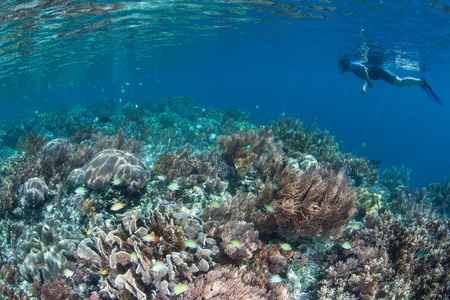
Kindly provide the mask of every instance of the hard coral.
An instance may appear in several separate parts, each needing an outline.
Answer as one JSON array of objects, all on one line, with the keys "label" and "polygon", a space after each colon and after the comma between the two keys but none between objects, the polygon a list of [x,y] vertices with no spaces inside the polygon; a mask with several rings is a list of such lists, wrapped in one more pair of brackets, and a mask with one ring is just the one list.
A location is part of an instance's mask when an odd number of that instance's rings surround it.
[{"label": "hard coral", "polygon": [[145,188],[150,176],[148,169],[142,161],[135,155],[121,150],[108,149],[100,152],[88,163],[84,179],[85,186],[96,191],[105,187],[114,179],[117,178],[121,179],[119,186],[127,189],[127,191],[132,192]]},{"label": "hard coral", "polygon": [[20,237],[17,242],[17,258],[21,275],[28,281],[33,282],[33,278],[37,278],[42,279],[44,283],[48,282],[57,276],[71,254],[76,248],[77,243],[85,236],[71,225],[56,220],[46,219],[35,226],[28,228]]},{"label": "hard coral", "polygon": [[402,221],[395,219],[388,213],[380,215],[373,213],[366,215],[365,229],[346,233],[347,235],[342,237],[341,241],[351,241],[352,248],[334,255],[329,256],[329,266],[326,271],[326,277],[322,282],[318,295],[320,299],[384,299],[388,298],[403,299],[446,299],[450,291],[450,275],[447,270],[450,265],[448,258],[450,253],[450,242],[449,221],[417,212],[411,218],[407,218]]},{"label": "hard coral", "polygon": [[228,136],[223,136],[218,139],[219,145],[223,150],[222,157],[227,163],[234,166],[239,176],[243,176],[252,168],[257,168],[260,172],[266,176],[273,176],[282,169],[284,162],[283,163],[284,154],[281,148],[281,142],[275,142],[273,134],[271,131],[265,128],[261,128],[259,131],[251,130],[246,132],[242,130],[238,133]]},{"label": "hard coral", "polygon": [[72,289],[70,285],[69,281],[63,278],[59,278],[42,286],[41,297],[42,300],[82,300],[78,295],[72,293]]},{"label": "hard coral", "polygon": [[[326,171],[321,167],[307,171],[294,172],[290,167],[286,167],[273,181],[267,181],[258,205],[261,210],[255,214],[253,220],[258,229],[273,232],[280,231],[285,233],[309,237],[322,235],[331,238],[338,237],[342,231],[342,226],[346,226],[355,213],[355,191],[348,187],[348,182],[342,172],[336,174],[331,171]],[[272,205],[273,209],[268,210],[264,205]]]},{"label": "hard coral", "polygon": [[21,216],[32,211],[42,207],[42,205],[48,196],[50,191],[45,182],[40,179],[35,177],[28,180],[20,187],[16,196],[16,208],[13,213],[17,216]]}]

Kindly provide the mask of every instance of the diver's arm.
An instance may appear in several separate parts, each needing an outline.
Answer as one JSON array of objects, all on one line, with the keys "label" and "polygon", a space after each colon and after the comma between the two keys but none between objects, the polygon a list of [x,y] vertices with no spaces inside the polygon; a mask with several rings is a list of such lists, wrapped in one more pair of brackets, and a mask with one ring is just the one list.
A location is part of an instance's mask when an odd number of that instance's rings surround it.
[{"label": "diver's arm", "polygon": [[364,82],[362,91],[365,95],[367,86],[369,86],[369,88],[372,88],[373,86],[369,78],[368,71],[366,67],[362,64],[361,63],[360,67],[363,74],[363,78]]}]

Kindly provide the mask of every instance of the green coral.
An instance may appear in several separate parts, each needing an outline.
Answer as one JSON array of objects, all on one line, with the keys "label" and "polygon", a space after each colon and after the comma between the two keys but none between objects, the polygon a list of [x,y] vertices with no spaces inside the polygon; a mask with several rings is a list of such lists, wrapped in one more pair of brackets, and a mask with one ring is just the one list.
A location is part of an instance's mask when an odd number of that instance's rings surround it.
[{"label": "green coral", "polygon": [[357,200],[357,206],[358,212],[357,219],[364,217],[368,213],[375,212],[379,213],[390,212],[386,199],[381,194],[376,192],[369,188],[361,187],[357,189],[358,193]]}]

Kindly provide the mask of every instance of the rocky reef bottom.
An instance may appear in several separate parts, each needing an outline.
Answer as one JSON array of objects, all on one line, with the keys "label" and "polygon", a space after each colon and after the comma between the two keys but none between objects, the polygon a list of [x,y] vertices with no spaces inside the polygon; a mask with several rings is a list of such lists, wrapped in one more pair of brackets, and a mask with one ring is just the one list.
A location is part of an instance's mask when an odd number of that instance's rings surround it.
[{"label": "rocky reef bottom", "polygon": [[408,188],[411,169],[394,167],[379,175],[380,162],[342,152],[331,134],[312,126],[304,126],[300,120],[281,118],[269,126],[256,126],[248,112],[202,108],[190,97],[170,97],[164,99],[124,104],[109,101],[74,107],[69,111],[40,113],[29,119],[0,124],[0,241],[0,299],[311,299],[450,299],[450,225],[447,217],[450,211],[450,179],[431,184],[420,191]]}]

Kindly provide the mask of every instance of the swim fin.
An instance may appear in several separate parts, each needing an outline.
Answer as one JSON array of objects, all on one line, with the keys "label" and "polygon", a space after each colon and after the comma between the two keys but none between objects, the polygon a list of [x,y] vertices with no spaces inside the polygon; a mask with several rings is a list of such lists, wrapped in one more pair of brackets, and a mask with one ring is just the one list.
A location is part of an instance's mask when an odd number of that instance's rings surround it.
[{"label": "swim fin", "polygon": [[425,78],[422,77],[421,79],[424,83],[424,87],[423,85],[422,87],[427,93],[430,98],[437,104],[442,107],[443,107],[444,104],[443,103],[440,99],[434,92],[431,88],[430,86],[425,79]]}]

